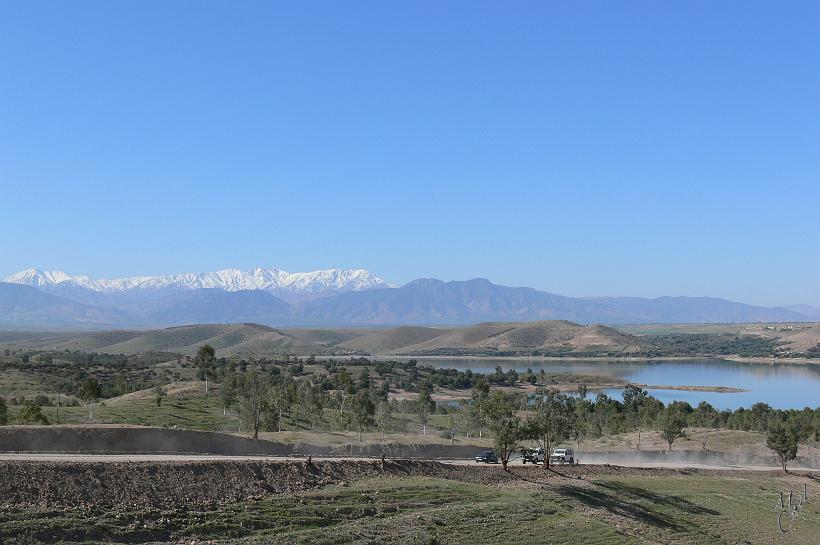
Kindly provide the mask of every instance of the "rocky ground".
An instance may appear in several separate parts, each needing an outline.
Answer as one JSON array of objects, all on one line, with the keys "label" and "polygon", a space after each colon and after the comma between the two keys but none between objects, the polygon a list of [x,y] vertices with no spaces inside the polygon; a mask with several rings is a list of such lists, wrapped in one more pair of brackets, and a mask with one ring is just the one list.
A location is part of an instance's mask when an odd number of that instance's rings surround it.
[{"label": "rocky ground", "polygon": [[[257,499],[273,495],[292,494],[321,488],[330,485],[346,485],[359,479],[423,476],[496,486],[529,488],[561,480],[584,480],[601,476],[684,476],[688,475],[727,476],[744,475],[742,471],[685,470],[658,468],[632,468],[604,465],[560,466],[550,470],[539,467],[512,466],[507,473],[499,467],[454,465],[430,461],[404,460],[368,461],[301,461],[232,461],[115,463],[93,462],[53,462],[9,461],[0,465],[0,505],[6,507],[35,506],[42,507],[87,506],[91,507],[126,506],[163,508],[184,505],[208,506],[223,503]],[[767,472],[754,472],[761,476]]]}]

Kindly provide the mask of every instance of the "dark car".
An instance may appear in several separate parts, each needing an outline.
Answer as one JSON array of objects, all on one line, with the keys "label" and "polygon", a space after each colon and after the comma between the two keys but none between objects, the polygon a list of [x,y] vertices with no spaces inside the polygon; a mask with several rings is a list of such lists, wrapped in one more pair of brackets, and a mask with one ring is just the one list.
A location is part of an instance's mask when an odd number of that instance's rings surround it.
[{"label": "dark car", "polygon": [[480,452],[476,455],[475,459],[477,463],[491,463],[495,464],[499,463],[498,457],[495,452],[490,450]]},{"label": "dark car", "polygon": [[544,449],[539,447],[535,449],[531,448],[523,448],[522,451],[522,456],[521,456],[523,464],[531,463],[532,464],[543,463],[545,458]]}]

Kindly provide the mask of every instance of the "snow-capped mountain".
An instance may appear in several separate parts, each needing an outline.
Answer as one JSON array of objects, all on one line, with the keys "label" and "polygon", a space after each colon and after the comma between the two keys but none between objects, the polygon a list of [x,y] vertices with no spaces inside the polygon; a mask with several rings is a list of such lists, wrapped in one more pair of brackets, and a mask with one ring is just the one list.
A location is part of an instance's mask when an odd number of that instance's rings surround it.
[{"label": "snow-capped mountain", "polygon": [[73,276],[61,271],[45,271],[31,268],[4,278],[4,282],[31,286],[49,291],[54,289],[81,288],[104,294],[116,294],[139,290],[184,289],[198,289],[213,288],[227,291],[264,290],[276,292],[313,293],[358,291],[389,286],[385,280],[364,269],[343,270],[337,269],[292,273],[276,268],[256,268],[246,271],[228,269],[212,272],[154,276],[139,276],[116,279],[94,279],[83,275]]},{"label": "snow-capped mountain", "polygon": [[400,287],[391,288],[381,279],[364,270],[332,270],[293,274],[277,269],[227,270],[205,273],[99,280],[54,271],[46,272],[31,269],[11,276],[0,283],[0,328],[107,328],[173,326],[188,324],[253,322],[277,327],[310,326],[445,325],[484,322],[503,322],[564,319],[582,323],[627,324],[650,323],[728,323],[812,321],[807,314],[781,307],[759,307],[710,297],[610,298],[571,298],[527,288],[498,286],[485,279],[445,282],[431,278],[414,280]]}]

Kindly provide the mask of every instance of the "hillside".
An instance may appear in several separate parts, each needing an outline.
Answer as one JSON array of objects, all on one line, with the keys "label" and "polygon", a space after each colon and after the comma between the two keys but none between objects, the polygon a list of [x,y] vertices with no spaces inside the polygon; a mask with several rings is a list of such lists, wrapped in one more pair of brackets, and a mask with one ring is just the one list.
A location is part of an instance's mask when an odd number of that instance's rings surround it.
[{"label": "hillside", "polygon": [[78,350],[128,354],[152,352],[168,352],[192,354],[203,344],[211,344],[221,356],[259,357],[285,353],[308,354],[393,354],[414,355],[444,353],[536,353],[541,351],[546,355],[558,353],[631,353],[642,345],[638,339],[605,326],[583,326],[565,321],[545,321],[526,323],[492,322],[459,328],[431,328],[406,326],[384,329],[362,328],[332,329],[277,329],[255,324],[205,324],[146,331],[115,331],[100,333],[43,333],[39,334],[7,332],[0,337],[0,347],[58,350]]},{"label": "hillside", "polygon": [[147,331],[57,332],[0,331],[0,349],[61,350],[131,354],[153,352],[168,352],[192,355],[203,344],[211,344],[220,356],[261,357],[287,353],[302,355],[497,355],[572,356],[608,356],[749,355],[766,356],[771,353],[783,357],[803,357],[820,342],[820,324],[791,323],[729,325],[678,325],[634,326],[619,330],[603,325],[584,325],[562,320],[529,322],[485,322],[469,326],[444,328],[405,326],[390,328],[275,328],[252,323],[230,324],[202,324]]},{"label": "hillside", "polygon": [[380,329],[368,334],[361,335],[343,343],[339,346],[352,350],[375,354],[381,354],[396,353],[404,348],[430,341],[453,330],[449,329],[409,326],[396,327],[398,328]]},{"label": "hillside", "polygon": [[232,325],[199,325],[176,327],[162,330],[146,332],[138,336],[122,342],[99,348],[100,351],[115,353],[137,353],[157,351],[192,353],[196,351],[199,346],[206,343],[212,345],[216,350],[227,348],[246,341],[251,338],[265,334],[274,330],[265,326],[253,324],[234,324]]},{"label": "hillside", "polygon": [[545,321],[527,323],[484,323],[449,331],[423,342],[394,349],[394,353],[409,354],[452,353],[533,353],[541,352],[546,355],[564,353],[631,353],[642,347],[638,339],[601,325],[585,326],[566,321]]}]

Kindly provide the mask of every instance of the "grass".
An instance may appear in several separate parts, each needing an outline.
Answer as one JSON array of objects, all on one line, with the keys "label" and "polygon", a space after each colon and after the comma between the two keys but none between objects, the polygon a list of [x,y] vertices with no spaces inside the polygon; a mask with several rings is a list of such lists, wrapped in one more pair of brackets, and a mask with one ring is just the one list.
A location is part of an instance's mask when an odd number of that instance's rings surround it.
[{"label": "grass", "polygon": [[[63,511],[42,508],[7,509],[0,512],[0,542],[11,544],[44,541],[72,543],[100,541],[138,543],[176,541],[183,539],[214,539],[227,543],[304,543],[315,544],[354,543],[417,543],[488,544],[518,542],[582,544],[661,543],[677,544],[768,543],[782,541],[772,509],[779,492],[797,485],[772,477],[759,479],[684,476],[639,478],[635,477],[601,478],[593,481],[561,480],[544,487],[525,482],[521,488],[502,488],[433,478],[413,477],[369,479],[300,494],[219,505],[208,511],[194,509],[156,510],[93,510],[79,508]],[[820,503],[809,503],[785,543],[812,544],[820,533]],[[819,489],[814,483],[810,497]]]},{"label": "grass", "polygon": [[[780,492],[803,490],[797,483],[770,477],[739,478],[695,477],[663,478],[646,478],[631,477],[595,480],[593,489],[580,491],[560,487],[559,492],[572,496],[585,505],[604,512],[643,522],[649,532],[658,536],[658,540],[664,543],[771,543],[785,538],[776,527],[776,516],[773,510]],[[820,534],[820,506],[815,502],[807,505],[793,531],[787,536],[790,543],[816,543],[816,536]],[[809,496],[817,494],[817,484],[811,486]]]}]

